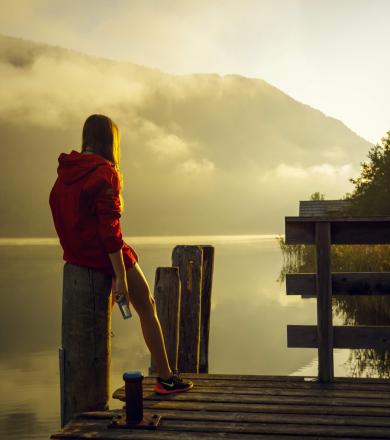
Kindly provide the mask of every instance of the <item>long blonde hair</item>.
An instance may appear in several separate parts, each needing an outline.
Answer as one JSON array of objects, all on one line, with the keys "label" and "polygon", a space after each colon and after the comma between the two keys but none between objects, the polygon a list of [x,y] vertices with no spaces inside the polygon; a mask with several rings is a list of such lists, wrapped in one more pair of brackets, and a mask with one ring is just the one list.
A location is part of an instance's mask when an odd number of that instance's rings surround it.
[{"label": "long blonde hair", "polygon": [[120,190],[119,195],[122,212],[124,208],[124,203],[122,195],[123,180],[123,176],[120,169],[120,132],[116,123],[110,118],[104,115],[98,114],[93,114],[87,118],[84,124],[82,134],[82,143],[81,152],[84,152],[88,147],[93,153],[98,154],[112,163],[116,169],[119,179]]}]

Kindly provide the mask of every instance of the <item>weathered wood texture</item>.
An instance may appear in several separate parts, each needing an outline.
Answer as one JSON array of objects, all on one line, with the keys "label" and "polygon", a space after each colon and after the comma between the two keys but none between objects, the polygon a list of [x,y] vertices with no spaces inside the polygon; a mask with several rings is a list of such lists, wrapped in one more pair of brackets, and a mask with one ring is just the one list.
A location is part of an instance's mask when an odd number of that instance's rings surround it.
[{"label": "weathered wood texture", "polygon": [[109,385],[111,350],[111,315],[110,310],[112,278],[98,271],[66,263],[63,269],[62,335],[62,345],[61,386],[63,394],[61,398],[63,419],[64,424],[78,413],[90,410],[102,410],[107,408],[109,397]]},{"label": "weathered wood texture", "polygon": [[172,267],[179,267],[179,273],[181,284],[181,299],[180,314],[179,337],[178,362],[178,369],[182,372],[199,372],[200,344],[201,305],[202,279],[203,253],[201,246],[178,245],[173,249],[172,256]]},{"label": "weathered wood texture", "polygon": [[[353,295],[390,295],[390,272],[347,272],[343,273],[332,273],[332,296]],[[316,274],[308,273],[300,273],[296,274],[286,274],[286,293],[289,295],[301,295],[305,297],[317,297],[316,290]]]},{"label": "weathered wood texture", "polygon": [[[155,274],[154,295],[158,317],[163,331],[164,339],[169,363],[172,369],[177,367],[179,340],[179,318],[181,291],[180,285],[179,272],[177,267],[158,267]],[[155,361],[151,357],[151,365],[149,370],[149,374],[156,373],[156,368]]]},{"label": "weathered wood texture", "polygon": [[[374,348],[384,350],[390,350],[390,326],[333,326],[333,344],[334,348],[350,348],[354,349],[361,348]],[[287,325],[287,343],[288,347],[312,348],[317,348],[318,344],[317,327],[309,325]]]},{"label": "weathered wood texture", "polygon": [[208,373],[208,360],[209,338],[209,334],[211,310],[211,300],[212,286],[214,263],[214,247],[209,245],[202,245],[200,246],[203,251],[202,284],[201,303],[201,311],[200,334],[199,373]]},{"label": "weathered wood texture", "polygon": [[[160,425],[156,431],[124,430],[107,429],[106,426],[114,415],[123,414],[124,410],[83,413],[78,419],[71,422],[60,433],[54,434],[52,438],[141,439],[230,439],[315,440],[390,439],[390,382],[378,379],[361,379],[337,378],[331,383],[320,383],[312,377],[306,378],[299,376],[213,375],[188,373],[182,375],[194,381],[194,388],[188,392],[167,396],[156,395],[153,391],[154,377],[144,378],[144,414],[158,414],[162,416]],[[124,391],[122,387],[113,394],[117,397],[124,399]]]},{"label": "weathered wood texture", "polygon": [[364,218],[342,217],[338,218],[330,217],[285,217],[285,244],[315,244],[316,256],[316,274],[287,274],[286,281],[287,294],[300,294],[304,297],[317,297],[317,327],[311,326],[288,326],[287,331],[288,347],[317,347],[319,355],[319,379],[324,382],[333,380],[333,347],[342,348],[367,348],[390,349],[390,327],[377,326],[337,327],[332,328],[332,295],[381,295],[390,293],[390,272],[378,273],[331,273],[331,244],[390,244],[390,217],[370,217]]},{"label": "weathered wood texture", "polygon": [[286,244],[315,244],[315,224],[318,222],[329,222],[331,226],[331,244],[390,244],[390,217],[373,217],[361,218],[345,217],[339,218],[297,217],[285,217],[285,240]]},{"label": "weathered wood texture", "polygon": [[332,319],[331,260],[331,251],[330,222],[318,222],[316,225],[316,276],[317,308],[318,358],[318,373],[320,381],[327,382],[333,380],[333,342]]}]

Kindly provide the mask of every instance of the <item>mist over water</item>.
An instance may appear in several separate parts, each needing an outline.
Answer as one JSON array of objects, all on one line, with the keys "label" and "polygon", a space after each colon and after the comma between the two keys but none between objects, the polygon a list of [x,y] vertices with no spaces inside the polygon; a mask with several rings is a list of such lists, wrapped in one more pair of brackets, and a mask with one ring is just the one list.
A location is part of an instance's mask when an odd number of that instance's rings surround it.
[{"label": "mist over water", "polygon": [[[286,324],[312,324],[316,322],[316,300],[285,295],[285,285],[277,283],[283,260],[275,236],[205,236],[200,237],[132,237],[125,240],[137,250],[139,262],[153,292],[155,269],[160,266],[170,266],[173,246],[180,244],[210,244],[215,246],[215,255],[210,326],[209,373],[298,375],[317,375],[316,349],[287,349]],[[58,350],[60,343],[63,259],[59,243],[34,238],[19,240],[11,244],[2,240],[0,248],[0,286],[1,290],[0,301],[0,438],[15,439],[45,439],[59,428],[59,383]],[[114,307],[112,329],[114,334],[112,341],[111,392],[122,385],[122,373],[128,370],[140,370],[147,376],[151,358],[143,339],[138,314],[128,321],[122,319],[119,310]],[[348,376],[347,355],[349,350],[335,350],[335,376]],[[110,408],[121,407],[119,403],[111,400]]]}]

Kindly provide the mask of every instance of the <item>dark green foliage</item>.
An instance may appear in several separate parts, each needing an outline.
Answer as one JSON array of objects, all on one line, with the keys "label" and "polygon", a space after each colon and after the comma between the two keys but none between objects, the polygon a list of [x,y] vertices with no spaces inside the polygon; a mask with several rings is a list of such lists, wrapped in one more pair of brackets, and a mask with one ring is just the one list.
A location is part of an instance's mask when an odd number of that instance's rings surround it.
[{"label": "dark green foliage", "polygon": [[348,215],[359,216],[371,216],[390,215],[390,131],[388,131],[386,137],[382,138],[381,143],[370,148],[368,154],[369,162],[361,162],[361,172],[360,176],[349,180],[356,186],[352,193],[347,193],[345,198],[352,201],[352,206],[348,210]]},{"label": "dark green foliage", "polygon": [[313,192],[315,193],[311,194],[310,199],[311,201],[320,200],[325,200],[325,198],[324,194],[323,194],[319,192]]}]

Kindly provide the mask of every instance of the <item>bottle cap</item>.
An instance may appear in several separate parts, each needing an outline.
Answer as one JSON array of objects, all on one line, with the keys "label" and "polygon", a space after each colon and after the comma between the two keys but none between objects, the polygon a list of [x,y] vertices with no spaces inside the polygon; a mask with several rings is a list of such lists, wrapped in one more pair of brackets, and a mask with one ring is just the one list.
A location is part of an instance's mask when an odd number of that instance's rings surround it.
[{"label": "bottle cap", "polygon": [[128,371],[130,372],[126,372],[123,374],[123,378],[125,381],[132,380],[136,380],[144,378],[142,372],[138,371]]}]

